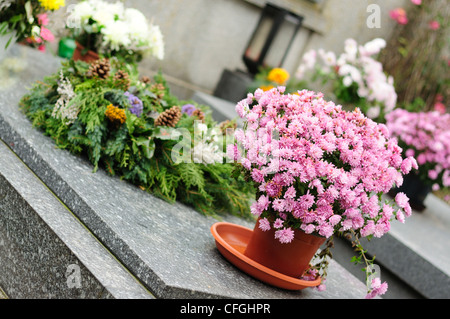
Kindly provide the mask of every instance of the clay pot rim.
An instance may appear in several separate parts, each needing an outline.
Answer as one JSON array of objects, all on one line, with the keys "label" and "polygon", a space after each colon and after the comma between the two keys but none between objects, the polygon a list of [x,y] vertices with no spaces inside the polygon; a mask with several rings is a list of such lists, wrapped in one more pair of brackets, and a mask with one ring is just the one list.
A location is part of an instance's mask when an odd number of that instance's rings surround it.
[{"label": "clay pot rim", "polygon": [[[72,58],[74,58],[78,60],[81,60],[89,63],[96,60],[100,59],[100,55],[96,52],[91,50],[88,50],[83,56],[82,52],[85,48],[84,46],[77,41],[75,39],[76,48],[75,50]],[[77,58],[75,58],[78,50],[78,52],[79,57]]]},{"label": "clay pot rim", "polygon": [[210,229],[212,234],[216,241],[216,244],[222,247],[241,261],[250,267],[244,270],[225,256],[230,262],[245,272],[251,275],[256,271],[262,272],[265,275],[271,277],[273,281],[272,285],[283,287],[286,283],[297,288],[299,290],[308,287],[314,287],[320,285],[321,281],[321,276],[312,281],[304,280],[288,276],[271,269],[255,261],[241,253],[229,244],[221,235],[220,228],[224,226],[230,227],[237,233],[242,234],[254,232],[253,230],[243,226],[225,222],[218,222],[213,224]]}]

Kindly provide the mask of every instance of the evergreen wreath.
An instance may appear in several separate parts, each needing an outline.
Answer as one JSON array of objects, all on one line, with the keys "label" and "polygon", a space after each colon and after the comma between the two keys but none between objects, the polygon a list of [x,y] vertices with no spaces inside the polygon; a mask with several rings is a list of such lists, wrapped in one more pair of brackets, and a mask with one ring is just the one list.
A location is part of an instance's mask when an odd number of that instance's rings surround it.
[{"label": "evergreen wreath", "polygon": [[[65,61],[58,72],[35,83],[28,93],[21,100],[20,105],[22,110],[35,126],[53,139],[58,147],[87,158],[94,165],[93,172],[101,168],[111,175],[116,175],[169,202],[178,201],[193,207],[201,213],[218,217],[221,214],[229,213],[244,217],[249,217],[252,191],[243,177],[233,177],[234,165],[222,162],[208,164],[195,162],[185,162],[175,163],[171,157],[172,150],[180,141],[180,136],[171,133],[178,128],[187,129],[194,138],[195,121],[199,118],[182,112],[180,107],[184,103],[171,94],[161,73],[156,74],[154,78],[140,81],[136,68],[112,58],[108,60],[100,60],[91,65],[81,61]],[[195,105],[204,118],[201,124],[210,129],[220,126],[211,118],[211,110],[205,105]],[[127,85],[123,85],[123,79]]]}]

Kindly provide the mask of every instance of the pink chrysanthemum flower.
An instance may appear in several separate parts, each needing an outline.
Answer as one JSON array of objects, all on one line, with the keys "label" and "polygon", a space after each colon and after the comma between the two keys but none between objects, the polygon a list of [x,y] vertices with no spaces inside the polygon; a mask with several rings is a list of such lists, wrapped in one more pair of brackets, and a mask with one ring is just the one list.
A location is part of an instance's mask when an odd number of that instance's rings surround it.
[{"label": "pink chrysanthemum flower", "polygon": [[386,282],[382,283],[381,282],[380,278],[374,278],[371,283],[371,286],[369,292],[366,296],[365,298],[368,299],[372,299],[376,297],[377,296],[385,294],[388,288],[388,284]]},{"label": "pink chrysanthemum flower", "polygon": [[282,243],[289,243],[293,240],[294,236],[294,231],[290,228],[285,228],[275,232],[275,238],[280,239],[278,240]]},{"label": "pink chrysanthemum flower", "polygon": [[270,222],[265,218],[259,220],[259,228],[263,231],[267,231],[271,229]]}]

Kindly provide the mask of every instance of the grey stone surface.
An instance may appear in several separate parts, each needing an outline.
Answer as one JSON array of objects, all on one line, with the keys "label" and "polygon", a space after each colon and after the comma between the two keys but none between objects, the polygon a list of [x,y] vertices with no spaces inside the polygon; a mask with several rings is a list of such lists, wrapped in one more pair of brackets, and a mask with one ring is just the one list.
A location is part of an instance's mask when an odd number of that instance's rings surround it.
[{"label": "grey stone surface", "polygon": [[[190,208],[178,203],[171,205],[117,178],[111,177],[101,170],[94,174],[92,165],[82,158],[74,156],[65,151],[55,148],[53,141],[36,130],[18,109],[18,101],[26,92],[26,86],[35,80],[55,71],[59,62],[49,56],[20,47],[14,47],[15,50],[28,52],[23,63],[28,63],[28,67],[14,75],[19,81],[0,92],[0,138],[4,140],[95,236],[158,298],[296,298],[315,299],[346,298],[363,298],[365,294],[365,286],[337,263],[332,260],[327,281],[327,289],[324,293],[311,289],[294,292],[273,288],[250,277],[238,270],[222,257],[216,248],[209,228],[218,220],[204,216]],[[224,220],[252,228],[252,223],[227,215]]]},{"label": "grey stone surface", "polygon": [[151,298],[152,296],[96,239],[22,162],[4,143],[0,141],[0,286],[6,291],[8,296],[15,299],[32,298],[42,299],[47,298],[58,299],[62,298],[103,299]]},{"label": "grey stone surface", "polygon": [[414,211],[404,224],[397,222],[392,223],[390,232],[382,238],[365,243],[369,253],[376,256],[377,261],[394,274],[427,298],[450,298],[450,251],[449,247],[450,237],[450,207],[444,202],[430,193],[425,200],[426,210],[422,212]]}]

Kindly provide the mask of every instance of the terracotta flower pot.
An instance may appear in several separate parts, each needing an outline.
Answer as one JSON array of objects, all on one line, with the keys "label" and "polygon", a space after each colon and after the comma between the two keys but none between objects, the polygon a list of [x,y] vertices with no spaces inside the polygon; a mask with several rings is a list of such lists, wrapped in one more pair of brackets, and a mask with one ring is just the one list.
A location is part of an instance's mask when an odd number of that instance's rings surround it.
[{"label": "terracotta flower pot", "polygon": [[257,262],[280,273],[296,278],[301,277],[308,268],[311,260],[321,245],[325,242],[326,238],[311,234],[307,234],[301,230],[294,230],[294,240],[290,243],[282,243],[274,237],[275,231],[273,228],[268,231],[262,231],[259,227],[259,219],[255,226],[251,237],[245,250],[244,255]]},{"label": "terracotta flower pot", "polygon": [[76,42],[76,47],[73,54],[72,59],[76,61],[79,60],[89,63],[93,62],[99,59],[99,55],[96,52],[89,50],[84,54],[83,50],[85,50],[85,47],[80,44],[81,43]]},{"label": "terracotta flower pot", "polygon": [[241,270],[254,278],[258,279],[270,285],[280,288],[290,290],[301,290],[308,287],[315,287],[320,285],[322,280],[321,277],[310,279],[289,276],[265,266],[254,260],[244,255],[244,253],[251,238],[252,238],[253,230],[249,228],[234,224],[225,222],[217,222],[211,226],[211,232],[215,239],[218,250],[228,261]]}]

